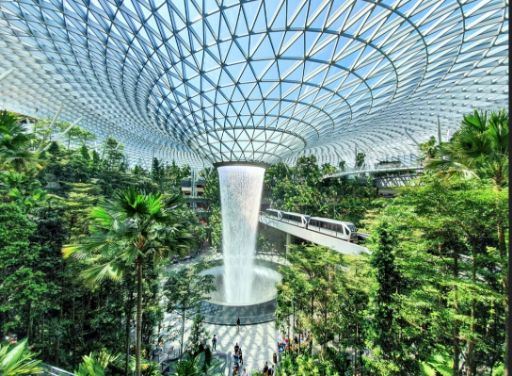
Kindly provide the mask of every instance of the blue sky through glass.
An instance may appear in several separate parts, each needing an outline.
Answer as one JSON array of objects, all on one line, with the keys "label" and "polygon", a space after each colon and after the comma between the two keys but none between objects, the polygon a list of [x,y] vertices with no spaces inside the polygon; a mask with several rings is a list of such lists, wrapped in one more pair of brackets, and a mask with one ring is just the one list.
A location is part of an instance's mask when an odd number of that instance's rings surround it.
[{"label": "blue sky through glass", "polygon": [[[350,161],[356,148],[366,152],[369,160],[377,160],[380,154],[398,150],[410,155],[417,148],[405,131],[421,141],[436,133],[436,123],[431,121],[432,113],[449,127],[455,118],[475,106],[490,108],[506,104],[508,63],[506,8],[501,0],[490,0],[462,3],[452,0],[392,0],[375,3],[361,0],[274,0],[236,1],[164,0],[136,1],[92,0],[86,3],[67,0],[37,3],[21,0],[2,4],[4,11],[0,17],[2,56],[0,70],[19,69],[0,83],[0,102],[24,112],[51,116],[63,105],[62,117],[72,119],[82,116],[84,126],[104,136],[115,135],[136,155],[159,155],[164,158],[199,164],[223,160],[290,161],[303,153],[315,153],[320,161],[336,163],[341,157]],[[40,98],[39,104],[31,104],[31,97]]]}]

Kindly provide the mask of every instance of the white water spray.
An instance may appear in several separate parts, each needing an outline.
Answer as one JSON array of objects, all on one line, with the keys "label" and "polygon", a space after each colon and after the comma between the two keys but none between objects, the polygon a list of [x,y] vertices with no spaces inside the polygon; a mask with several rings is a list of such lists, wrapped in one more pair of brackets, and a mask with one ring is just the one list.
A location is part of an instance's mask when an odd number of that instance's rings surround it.
[{"label": "white water spray", "polygon": [[252,287],[254,276],[254,262],[258,221],[264,175],[265,169],[257,166],[243,165],[227,165],[218,167],[221,201],[224,269],[224,292],[226,303],[230,305],[243,305],[250,304]]}]

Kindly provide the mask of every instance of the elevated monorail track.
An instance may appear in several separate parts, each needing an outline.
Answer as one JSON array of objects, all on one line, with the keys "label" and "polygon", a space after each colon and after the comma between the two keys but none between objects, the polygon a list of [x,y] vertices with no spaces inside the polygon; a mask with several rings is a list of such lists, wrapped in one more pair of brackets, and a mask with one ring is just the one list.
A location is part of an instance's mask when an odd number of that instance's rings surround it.
[{"label": "elevated monorail track", "polygon": [[318,217],[314,217],[299,213],[289,212],[273,209],[268,209],[260,213],[260,223],[307,241],[330,248],[339,253],[350,255],[354,255],[369,254],[369,250],[364,246],[357,244],[359,240],[367,237],[363,234],[358,234],[356,228],[351,222],[339,221],[331,219]]}]

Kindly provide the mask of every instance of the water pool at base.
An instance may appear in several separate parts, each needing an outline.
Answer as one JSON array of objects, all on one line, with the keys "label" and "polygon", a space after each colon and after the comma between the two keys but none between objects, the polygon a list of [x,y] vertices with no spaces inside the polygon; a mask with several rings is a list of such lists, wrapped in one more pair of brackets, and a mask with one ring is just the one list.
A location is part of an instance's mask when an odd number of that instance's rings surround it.
[{"label": "water pool at base", "polygon": [[277,294],[276,285],[281,279],[281,275],[275,270],[265,265],[255,263],[253,266],[253,276],[254,280],[249,294],[245,294],[244,299],[238,301],[237,304],[233,304],[227,300],[225,295],[224,274],[224,265],[215,266],[202,272],[204,274],[209,274],[214,276],[214,282],[215,290],[211,292],[209,302],[215,304],[229,306],[243,306],[260,304],[275,299]]}]

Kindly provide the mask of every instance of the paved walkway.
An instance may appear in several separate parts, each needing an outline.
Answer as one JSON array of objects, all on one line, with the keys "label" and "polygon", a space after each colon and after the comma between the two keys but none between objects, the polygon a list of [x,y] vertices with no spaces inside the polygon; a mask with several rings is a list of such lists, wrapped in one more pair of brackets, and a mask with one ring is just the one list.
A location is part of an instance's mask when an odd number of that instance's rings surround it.
[{"label": "paved walkway", "polygon": [[[275,321],[261,324],[241,326],[238,333],[236,326],[232,326],[205,324],[205,327],[208,331],[210,335],[208,342],[209,346],[212,347],[211,340],[214,334],[217,336],[217,353],[229,354],[228,359],[232,359],[233,348],[236,342],[241,346],[244,360],[244,365],[247,369],[249,373],[254,370],[262,369],[266,360],[271,364],[273,352],[276,351],[276,341],[278,333],[275,327]],[[165,342],[164,353],[168,353],[171,347],[178,350],[180,346],[179,339],[179,330],[181,323],[176,315],[166,313],[164,321],[164,328],[170,328],[174,332],[174,336],[166,330],[163,331]],[[186,320],[185,329],[185,343],[188,342],[192,320]],[[173,340],[167,340],[173,337],[178,337]]]},{"label": "paved walkway", "polygon": [[277,333],[274,322],[245,326],[240,326],[240,331],[238,334],[236,326],[230,326],[208,325],[209,332],[217,335],[218,341],[217,346],[217,350],[228,353],[232,356],[234,344],[238,343],[242,349],[244,361],[244,366],[249,372],[253,370],[262,369],[265,361],[271,362],[273,353],[275,350],[275,340],[277,337]]},{"label": "paved walkway", "polygon": [[[275,322],[268,322],[266,323],[253,325],[241,326],[239,333],[235,325],[231,326],[210,324],[203,324],[209,333],[208,345],[211,347],[211,339],[215,333],[217,337],[217,355],[228,354],[228,359],[232,360],[233,348],[236,342],[240,345],[242,349],[244,361],[242,368],[246,367],[249,374],[253,371],[262,369],[267,360],[271,365],[273,352],[276,351],[276,340],[278,337],[278,332],[275,326]],[[166,313],[164,319],[162,333],[165,341],[164,354],[168,353],[171,348],[178,352],[180,347],[179,336],[179,331],[181,327],[181,321],[178,315]],[[257,258],[278,263],[284,263],[287,262],[278,256],[269,254],[263,255],[259,254]],[[192,320],[186,320],[185,329],[185,345],[188,341]],[[220,254],[209,255],[202,258],[208,260],[221,258]],[[178,265],[174,265],[170,268],[183,265],[183,262]],[[189,263],[199,261],[196,259],[188,262]],[[237,318],[233,318],[234,324]],[[231,369],[231,361],[228,365]],[[231,374],[226,371],[226,375]]]}]

